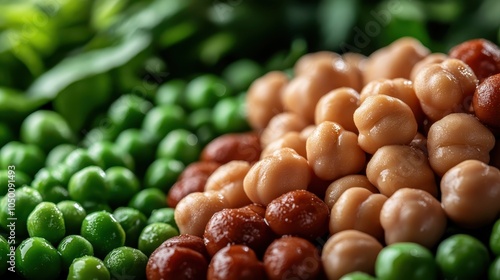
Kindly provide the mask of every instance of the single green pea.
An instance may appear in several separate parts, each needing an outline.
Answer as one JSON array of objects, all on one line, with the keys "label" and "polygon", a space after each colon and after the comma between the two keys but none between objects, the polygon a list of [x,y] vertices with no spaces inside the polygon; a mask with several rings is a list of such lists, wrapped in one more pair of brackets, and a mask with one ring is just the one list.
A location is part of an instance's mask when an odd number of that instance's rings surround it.
[{"label": "single green pea", "polygon": [[31,181],[30,177],[23,172],[22,171],[18,171],[12,170],[9,172],[9,170],[0,170],[0,196],[4,196],[8,193],[9,187],[13,187],[17,189],[23,186],[28,185],[32,182]]},{"label": "single green pea", "polygon": [[106,169],[116,166],[122,166],[134,171],[134,164],[132,156],[126,153],[121,152],[113,143],[109,142],[99,142],[94,144],[88,148],[88,152],[90,156],[101,168]]},{"label": "single green pea", "polygon": [[450,279],[480,279],[484,276],[488,269],[489,263],[489,253],[485,245],[481,243],[477,238],[464,234],[455,234],[442,241],[438,246],[436,254],[436,260],[445,278]]},{"label": "single green pea", "polygon": [[146,226],[141,233],[139,238],[138,249],[142,251],[146,255],[148,256],[166,240],[172,237],[179,235],[179,232],[172,226],[168,224],[164,223],[153,223]]},{"label": "single green pea", "polygon": [[212,118],[213,124],[217,132],[221,134],[233,132],[239,132],[249,130],[249,126],[246,120],[246,110],[244,104],[241,100],[236,97],[230,97],[221,100],[216,104],[213,111]]},{"label": "single green pea", "polygon": [[51,245],[48,241],[43,238],[37,237],[33,237],[26,239],[16,248],[15,257],[16,270],[26,279],[46,279],[50,280],[58,278],[61,272],[61,257],[56,248]]},{"label": "single green pea", "polygon": [[42,196],[43,200],[56,203],[65,200],[69,198],[69,193],[67,189],[63,183],[56,177],[51,169],[41,169],[35,176],[31,186],[38,191]]},{"label": "single green pea", "polygon": [[109,213],[113,213],[111,212],[113,211],[110,205],[106,203],[91,201],[86,201],[82,203],[82,207],[84,208],[87,213],[87,215],[91,213],[102,211],[105,211]]},{"label": "single green pea", "polygon": [[56,244],[65,236],[66,232],[65,224],[63,214],[57,207],[54,203],[50,202],[42,202],[37,205],[28,217],[27,224],[27,229],[30,237],[40,237],[44,238],[52,244]]},{"label": "single green pea", "polygon": [[402,242],[389,245],[381,250],[376,260],[375,267],[375,272],[377,279],[396,280],[402,279],[415,280],[429,280],[438,278],[438,269],[432,254],[428,249],[416,243],[406,242]]},{"label": "single green pea", "polygon": [[168,208],[162,208],[153,210],[148,220],[148,224],[156,223],[157,222],[166,223],[172,226],[178,230],[178,227],[175,221],[174,214],[175,214],[175,210],[176,209],[167,207]]},{"label": "single green pea", "polygon": [[117,138],[115,143],[117,148],[123,153],[130,154],[135,162],[135,171],[139,174],[138,176],[143,175],[148,165],[154,160],[156,148],[154,139],[149,133],[138,129],[128,129],[121,132]]},{"label": "single green pea", "polygon": [[149,216],[152,212],[155,209],[167,207],[166,198],[166,194],[159,189],[153,188],[147,188],[149,189],[144,189],[137,193],[129,202],[128,206],[136,209],[142,212],[144,215]]},{"label": "single green pea", "polygon": [[119,277],[127,277],[131,279],[146,279],[146,266],[148,261],[148,257],[144,253],[137,249],[129,247],[124,246],[113,249],[105,258],[104,263],[112,277],[118,279],[122,279]]},{"label": "single green pea", "polygon": [[182,162],[186,165],[195,161],[198,160],[201,152],[201,148],[200,144],[196,135],[184,129],[179,129],[172,131],[159,143],[156,156],[159,158],[173,158],[178,160]]},{"label": "single green pea", "polygon": [[[10,192],[0,200],[0,226],[9,233],[15,228],[16,237],[20,238],[28,236],[27,223],[29,215],[37,205],[43,201],[42,197],[39,192],[32,188],[27,186],[17,189],[11,196]],[[11,220],[15,217],[15,221]]]},{"label": "single green pea", "polygon": [[65,225],[67,234],[79,234],[80,232],[82,223],[87,214],[85,210],[82,205],[75,201],[67,200],[60,202],[56,205],[63,215]]},{"label": "single green pea", "polygon": [[210,108],[214,106],[218,100],[230,95],[231,93],[231,89],[229,85],[223,80],[215,75],[209,74],[205,74],[197,77],[192,80],[188,83],[185,91],[185,95],[186,105],[192,110],[203,108]]},{"label": "single green pea", "polygon": [[147,225],[147,218],[143,213],[136,209],[128,207],[118,207],[113,213],[113,215],[120,224],[125,231],[126,235],[125,245],[136,248],[138,244],[138,241],[140,234],[145,226]]},{"label": "single green pea", "polygon": [[183,80],[179,79],[172,79],[162,84],[157,90],[155,97],[155,101],[156,105],[175,105],[184,106],[184,98],[183,98],[186,86],[187,83]]},{"label": "single green pea", "polygon": [[15,140],[14,134],[9,126],[4,123],[0,123],[0,147],[2,147],[8,143]]},{"label": "single green pea", "polygon": [[111,276],[103,261],[93,256],[82,256],[84,257],[77,258],[73,261],[69,268],[69,272],[66,280],[86,280],[90,279],[95,280],[110,280]]},{"label": "single green pea", "polygon": [[109,119],[107,117],[101,121],[105,123],[98,125],[87,132],[81,142],[81,145],[86,148],[88,148],[97,143],[104,142],[113,142],[121,131],[118,127],[113,125],[109,123]]},{"label": "single green pea", "polygon": [[78,148],[76,145],[72,144],[65,143],[57,146],[52,149],[47,155],[45,165],[48,167],[52,167],[57,165],[63,162],[69,154]]},{"label": "single green pea", "polygon": [[45,162],[45,154],[38,146],[30,144],[26,144],[19,142],[14,141],[10,142],[1,148],[0,153],[0,169],[9,170],[13,168],[17,171],[22,171],[31,178],[44,166]]},{"label": "single green pea", "polygon": [[[79,148],[75,150],[69,154],[68,155],[64,161],[64,165],[66,166],[67,172],[67,176],[71,177],[73,175],[86,167],[98,165],[96,161],[92,159],[92,157],[88,154],[87,150]],[[69,177],[68,179],[68,183],[69,181]]]},{"label": "single green pea", "polygon": [[74,173],[70,170],[70,167],[63,162],[52,167],[50,167],[50,171],[53,177],[57,180],[62,183],[62,185],[67,187],[69,183],[69,181],[71,177]]},{"label": "single green pea", "polygon": [[489,246],[492,252],[497,256],[499,256],[500,254],[500,219],[494,223],[490,236],[489,245]]},{"label": "single green pea", "polygon": [[376,280],[376,278],[369,274],[362,272],[351,272],[353,273],[349,273],[341,277],[339,280]]},{"label": "single green pea", "polygon": [[6,273],[7,271],[8,263],[10,260],[10,256],[8,255],[11,251],[10,252],[10,247],[8,241],[2,236],[0,236],[0,276]]},{"label": "single green pea", "polygon": [[488,279],[491,280],[500,280],[500,257],[496,257],[492,263],[490,264],[488,272]]},{"label": "single green pea", "polygon": [[161,190],[166,193],[168,192],[171,187],[176,181],[178,177],[184,169],[185,165],[181,162],[177,160],[173,159],[165,158],[161,158],[154,161],[147,169],[144,181],[144,188],[156,188]]},{"label": "single green pea", "polygon": [[143,130],[151,135],[155,143],[158,143],[162,139],[170,132],[174,130],[187,127],[186,117],[186,112],[180,106],[174,105],[163,105],[152,108],[147,114],[143,122],[142,127]]},{"label": "single green pea", "polygon": [[195,130],[201,127],[208,125],[212,125],[212,121],[213,109],[211,108],[203,108],[193,111],[188,117],[188,121],[189,127]]},{"label": "single green pea", "polygon": [[81,232],[81,236],[88,240],[93,246],[96,256],[101,257],[105,257],[112,249],[125,245],[125,233],[119,222],[109,212],[103,211],[99,211],[87,215],[82,223]]},{"label": "single green pea", "polygon": [[58,145],[65,143],[71,143],[75,142],[75,137],[70,127],[64,118],[60,114],[55,111],[42,110],[38,110],[29,115],[23,122],[20,129],[20,137],[23,142],[26,143],[35,145],[39,147],[46,153]]},{"label": "single green pea", "polygon": [[65,270],[68,270],[72,262],[76,259],[80,257],[87,256],[93,256],[94,252],[93,253],[93,248],[91,243],[80,235],[69,235],[62,239],[57,248],[60,254],[62,259],[62,263]]},{"label": "single green pea", "polygon": [[89,166],[79,171],[72,176],[69,183],[68,188],[69,194],[71,199],[76,201],[82,204],[87,201],[98,202],[105,202],[106,200],[109,187],[106,181],[106,174],[100,167],[96,166]]},{"label": "single green pea", "polygon": [[120,131],[130,128],[136,128],[140,127],[147,112],[153,107],[152,103],[145,99],[139,96],[131,94],[123,95],[114,101],[110,106],[108,111],[108,115],[112,124]]},{"label": "single green pea", "polygon": [[138,179],[133,172],[128,169],[124,167],[119,166],[115,166],[110,168],[105,171],[106,175],[105,179],[107,183],[108,187],[108,198],[107,200],[111,207],[116,207],[126,205],[133,196],[140,191],[140,184]]}]

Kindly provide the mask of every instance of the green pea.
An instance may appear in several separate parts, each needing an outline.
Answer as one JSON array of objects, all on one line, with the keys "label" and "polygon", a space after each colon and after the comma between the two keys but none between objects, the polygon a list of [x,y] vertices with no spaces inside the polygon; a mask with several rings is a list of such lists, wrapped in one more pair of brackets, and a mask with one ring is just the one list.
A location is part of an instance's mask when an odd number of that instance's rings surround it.
[{"label": "green pea", "polygon": [[178,230],[178,227],[175,221],[174,214],[175,213],[175,209],[174,208],[170,208],[166,207],[168,208],[162,208],[153,210],[148,220],[148,224],[156,223],[157,222],[166,223],[172,226]]},{"label": "green pea", "polygon": [[436,260],[444,276],[448,279],[480,279],[487,272],[489,263],[489,254],[487,248],[477,238],[464,234],[455,234],[442,241],[438,246],[436,254]]},{"label": "green pea", "polygon": [[45,162],[45,155],[41,149],[35,145],[22,143],[14,141],[10,142],[1,148],[0,153],[0,169],[4,169],[6,170],[13,167],[17,171],[22,171],[31,178],[44,166]]},{"label": "green pea", "polygon": [[375,272],[377,279],[395,280],[404,279],[426,280],[437,279],[438,275],[438,269],[431,252],[426,248],[416,243],[404,242],[389,245],[381,250],[376,260],[375,267]]},{"label": "green pea", "polygon": [[94,144],[88,148],[88,152],[90,156],[101,168],[106,169],[116,166],[120,166],[125,167],[131,170],[134,170],[134,164],[132,156],[128,154],[121,152],[113,143],[109,142],[99,142]]},{"label": "green pea", "polygon": [[40,237],[44,238],[52,244],[56,244],[65,236],[66,232],[63,214],[57,207],[54,203],[50,202],[43,202],[38,204],[28,217],[27,224],[27,229],[30,237]]},{"label": "green pea", "polygon": [[500,219],[494,223],[491,233],[489,242],[489,246],[491,250],[496,256],[500,255]]},{"label": "green pea", "polygon": [[125,245],[132,247],[137,247],[140,234],[145,226],[147,225],[147,218],[143,213],[136,209],[128,207],[118,207],[113,213],[113,215],[120,224],[125,231],[126,235]]},{"label": "green pea", "polygon": [[94,166],[89,166],[79,171],[72,176],[69,183],[68,188],[69,194],[71,199],[83,204],[83,203],[88,201],[97,202],[105,202],[107,197],[108,189],[109,188],[105,178],[106,174],[100,167]]},{"label": "green pea", "polygon": [[490,264],[488,272],[488,279],[491,280],[500,280],[500,257],[496,257],[492,263]]},{"label": "green pea", "polygon": [[154,161],[148,168],[146,172],[144,183],[145,188],[156,188],[161,190],[166,193],[168,192],[171,187],[176,181],[178,177],[184,169],[185,165],[181,162],[177,160],[173,159],[165,158],[161,158]]},{"label": "green pea", "polygon": [[104,263],[113,278],[120,279],[126,277],[132,279],[146,279],[146,266],[148,261],[148,257],[138,249],[123,246],[115,249],[110,252],[105,258]]},{"label": "green pea", "polygon": [[76,259],[80,257],[87,256],[93,256],[94,253],[92,245],[88,240],[79,235],[69,235],[62,239],[57,248],[61,256],[64,269],[68,270],[72,262]]},{"label": "green pea", "polygon": [[[87,150],[83,149],[80,148],[75,150],[69,154],[68,155],[64,162],[65,167],[66,165],[67,172],[69,176],[70,177],[79,171],[85,168],[86,167],[98,165],[96,161],[88,154]],[[68,180],[69,183],[69,177],[67,180]]]},{"label": "green pea", "polygon": [[376,278],[366,273],[362,272],[351,272],[353,273],[349,273],[341,277],[339,280],[376,280]]},{"label": "green pea", "polygon": [[91,256],[83,256],[75,259],[69,268],[69,272],[66,280],[86,280],[90,279],[95,280],[110,280],[110,274],[103,261],[95,257]]},{"label": "green pea", "polygon": [[155,101],[156,105],[178,105],[183,106],[184,102],[183,98],[186,86],[186,81],[179,79],[173,79],[162,84],[157,90],[155,97]]},{"label": "green pea", "polygon": [[133,172],[128,169],[124,167],[119,166],[115,166],[110,168],[105,171],[106,175],[105,179],[107,183],[108,189],[108,198],[107,200],[111,207],[117,207],[122,205],[126,205],[133,196],[140,191],[140,185],[139,181]]},{"label": "green pea", "polygon": [[23,186],[28,185],[32,182],[28,175],[21,171],[14,171],[4,170],[0,170],[0,196],[3,196],[7,194],[9,189],[9,183],[14,186],[15,189],[19,188]]},{"label": "green pea", "polygon": [[261,66],[256,62],[251,60],[246,59],[242,59],[232,63],[225,68],[222,73],[223,78],[237,91],[244,90],[248,89],[252,82],[258,78],[263,74],[263,70]]},{"label": "green pea", "polygon": [[65,200],[69,198],[69,193],[67,189],[61,181],[57,177],[53,175],[54,171],[47,169],[41,169],[36,175],[31,185],[35,189],[40,192],[44,201],[47,201],[57,203],[61,201]]},{"label": "green pea", "polygon": [[109,213],[112,213],[112,208],[106,203],[91,201],[86,201],[82,203],[82,206],[88,214],[101,211],[105,211]]},{"label": "green pea", "polygon": [[221,134],[233,132],[239,132],[249,130],[249,126],[246,120],[246,112],[244,104],[241,100],[236,97],[230,97],[221,100],[215,105],[212,116],[212,120],[215,128],[217,132]]},{"label": "green pea", "polygon": [[35,145],[39,147],[46,153],[58,145],[65,143],[71,143],[75,141],[75,137],[70,127],[66,121],[61,115],[54,111],[42,110],[38,110],[28,116],[21,125],[20,132],[20,137],[23,142],[26,143]]},{"label": "green pea", "polygon": [[182,129],[178,129],[173,131],[172,131],[159,143],[157,153],[157,157],[162,158],[173,158],[178,160],[182,162],[186,165],[195,161],[199,159],[199,156],[201,152],[201,147],[199,143],[196,135],[186,130]]},{"label": "green pea", "polygon": [[53,247],[48,241],[43,238],[37,237],[33,237],[24,240],[17,248],[15,252],[15,258],[16,268],[25,279],[58,279],[61,271],[61,258],[56,248]]},{"label": "green pea", "polygon": [[136,128],[140,127],[146,114],[153,106],[150,102],[143,98],[139,96],[131,94],[127,94],[120,97],[113,102],[109,108],[108,113],[110,120],[115,127],[120,131],[130,128]]},{"label": "green pea", "polygon": [[[36,206],[43,201],[42,197],[38,191],[30,187],[24,186],[14,191],[14,196],[9,194],[3,197],[0,201],[0,224],[4,230],[10,233],[13,228],[15,228],[16,237],[19,238],[24,237],[28,235],[27,225],[28,217]],[[12,222],[11,218],[16,218],[16,220]],[[12,206],[16,206],[13,209]]]},{"label": "green pea", "polygon": [[186,105],[192,110],[203,108],[210,108],[214,106],[218,100],[231,94],[231,90],[229,86],[225,81],[218,77],[211,74],[204,74],[206,75],[201,75],[195,78],[188,83],[185,94]]},{"label": "green pea", "polygon": [[158,143],[162,139],[170,132],[174,130],[187,127],[186,119],[187,117],[185,112],[180,106],[174,105],[162,105],[152,108],[147,114],[143,122],[142,127],[143,130],[151,135],[155,142]]},{"label": "green pea", "polygon": [[113,142],[116,138],[120,132],[120,131],[117,127],[113,125],[108,123],[110,119],[104,119],[103,122],[106,121],[105,124],[97,126],[88,131],[81,142],[81,145],[86,148],[88,148],[97,143],[104,142]]},{"label": "green pea", "polygon": [[93,246],[96,256],[100,257],[104,257],[113,249],[124,245],[125,241],[125,233],[119,222],[113,217],[113,215],[105,211],[99,211],[87,215],[82,223],[81,232],[81,236],[88,240]]},{"label": "green pea", "polygon": [[144,254],[148,256],[166,240],[172,237],[179,235],[179,232],[172,226],[168,224],[164,223],[153,223],[146,226],[140,234],[138,247]]},{"label": "green pea", "polygon": [[56,205],[63,215],[65,225],[67,234],[76,234],[80,233],[81,226],[83,221],[87,214],[85,209],[78,202],[69,200],[65,200],[60,202]]},{"label": "green pea", "polygon": [[117,148],[123,153],[130,154],[135,162],[135,169],[138,174],[144,174],[145,170],[149,164],[154,160],[156,147],[153,137],[146,132],[138,129],[128,129],[121,132],[117,138],[115,143]]},{"label": "green pea", "polygon": [[166,198],[166,194],[159,189],[153,188],[149,188],[147,189],[143,189],[132,198],[129,203],[128,206],[136,209],[142,212],[144,215],[149,216],[152,212],[155,209],[167,207]]},{"label": "green pea", "polygon": [[10,260],[10,256],[8,255],[10,252],[10,247],[8,241],[2,236],[0,236],[0,276],[6,273],[7,271],[8,263]]},{"label": "green pea", "polygon": [[203,147],[216,137],[219,136],[215,129],[212,120],[213,111],[212,108],[203,108],[192,112],[189,116],[188,119],[189,126],[193,129],[192,130],[198,138],[201,147]]},{"label": "green pea", "polygon": [[48,167],[52,167],[57,165],[64,161],[69,154],[78,148],[78,147],[72,144],[70,144],[64,143],[57,146],[52,149],[47,155],[45,165]]},{"label": "green pea", "polygon": [[0,123],[0,147],[1,147],[14,140],[15,139],[14,134],[10,128],[4,123]]}]

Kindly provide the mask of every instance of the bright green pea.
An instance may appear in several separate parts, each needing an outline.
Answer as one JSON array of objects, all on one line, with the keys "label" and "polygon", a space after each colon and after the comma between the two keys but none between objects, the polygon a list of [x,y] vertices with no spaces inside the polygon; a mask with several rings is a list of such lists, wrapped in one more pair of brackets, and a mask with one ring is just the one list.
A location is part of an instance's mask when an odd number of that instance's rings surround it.
[{"label": "bright green pea", "polygon": [[172,131],[159,143],[156,156],[159,158],[171,158],[176,159],[182,162],[186,165],[195,161],[199,159],[199,156],[201,152],[201,148],[200,144],[196,135],[186,130],[182,129],[179,129]]},{"label": "bright green pea", "polygon": [[171,187],[176,181],[178,177],[184,169],[185,165],[181,162],[177,160],[173,159],[165,158],[161,158],[154,161],[147,169],[144,181],[144,188],[156,188],[161,190],[166,193],[168,192]]},{"label": "bright green pea", "polygon": [[263,74],[263,70],[261,66],[256,62],[251,60],[245,59],[241,59],[230,64],[222,71],[222,76],[235,90],[239,91],[248,89],[252,82],[258,78]]},{"label": "bright green pea", "polygon": [[150,102],[143,98],[139,96],[131,94],[123,95],[114,101],[110,106],[108,111],[108,115],[113,125],[120,131],[130,128],[136,128],[140,127],[146,114],[153,106]]},{"label": "bright green pea", "polygon": [[41,169],[36,175],[31,185],[33,188],[40,192],[44,201],[47,201],[57,203],[61,201],[65,200],[69,198],[69,193],[67,189],[61,181],[54,175],[54,171],[47,169]]},{"label": "bright green pea", "polygon": [[117,207],[122,205],[126,205],[133,196],[140,191],[140,185],[139,181],[133,172],[128,169],[124,167],[119,166],[115,166],[110,168],[105,171],[107,177],[105,177],[108,187],[108,203],[113,207]]},{"label": "bright green pea", "polygon": [[72,264],[70,265],[67,280],[90,280],[88,279],[97,280],[110,280],[110,274],[103,261],[95,257],[91,256],[84,256],[74,260]]},{"label": "bright green pea", "polygon": [[[15,197],[9,194],[3,197],[0,201],[0,224],[5,231],[10,232],[11,230],[13,221],[8,218],[16,218],[15,223],[15,231],[17,239],[28,235],[27,225],[28,217],[36,206],[43,201],[42,197],[38,191],[30,187],[25,186],[18,189],[14,192]],[[12,204],[13,202],[15,206],[15,211],[10,211]]]},{"label": "bright green pea", "polygon": [[233,132],[239,132],[249,130],[249,126],[246,120],[246,113],[245,106],[242,104],[241,100],[236,97],[230,97],[221,100],[215,105],[212,116],[212,120],[215,128],[217,132],[221,134]]},{"label": "bright green pea", "polygon": [[447,238],[440,243],[437,249],[436,256],[436,260],[444,276],[448,279],[479,279],[487,272],[489,264],[489,254],[486,246],[474,237],[464,234],[456,234]]},{"label": "bright green pea", "polygon": [[179,79],[174,79],[166,82],[161,85],[157,90],[155,97],[155,101],[156,105],[178,105],[183,106],[184,102],[183,98],[186,86],[186,81]]},{"label": "bright green pea", "polygon": [[147,114],[143,122],[142,127],[143,130],[151,135],[155,143],[157,143],[162,139],[170,132],[174,130],[187,127],[186,118],[186,114],[184,110],[180,106],[174,105],[162,105],[152,108]]},{"label": "bright green pea", "polygon": [[0,196],[3,196],[7,194],[9,187],[9,183],[13,184],[15,188],[16,189],[21,187],[25,185],[29,185],[31,183],[31,179],[24,172],[20,171],[9,172],[9,170],[0,170]]},{"label": "bright green pea", "polygon": [[145,226],[147,225],[147,218],[143,213],[136,209],[128,207],[118,207],[113,213],[113,215],[120,224],[124,230],[126,234],[126,238],[125,245],[132,247],[137,247],[140,234]]},{"label": "bright green pea", "polygon": [[168,224],[164,223],[154,223],[146,226],[141,233],[139,238],[138,249],[148,256],[166,240],[172,237],[179,235],[179,232],[172,226]]},{"label": "bright green pea", "polygon": [[93,253],[93,248],[91,243],[80,235],[69,235],[62,239],[57,248],[61,256],[64,269],[68,270],[72,262],[76,259],[80,257],[87,256],[93,256],[94,252]]},{"label": "bright green pea", "polygon": [[349,273],[341,277],[339,280],[376,280],[376,278],[366,273],[362,272],[351,272],[353,273]]},{"label": "bright green pea", "polygon": [[68,188],[69,194],[71,199],[76,201],[82,204],[87,201],[96,202],[105,202],[107,197],[108,189],[108,185],[105,178],[106,174],[100,167],[94,166],[89,166],[79,171],[72,176],[69,183]]},{"label": "bright green pea", "polygon": [[48,167],[52,167],[57,165],[63,162],[69,154],[78,148],[78,147],[72,144],[70,144],[64,143],[57,146],[52,149],[47,155],[45,165]]},{"label": "bright green pea", "polygon": [[212,120],[211,120],[213,113],[213,109],[211,108],[203,108],[193,111],[188,117],[188,123],[191,128],[195,130],[201,127],[208,125],[212,125]]},{"label": "bright green pea", "polygon": [[166,207],[168,208],[162,208],[153,210],[148,220],[148,224],[151,224],[157,222],[165,223],[169,224],[178,230],[178,227],[175,221],[174,214],[175,213],[175,209],[174,208],[170,208]]},{"label": "bright green pea", "polygon": [[58,252],[48,241],[43,238],[37,237],[32,237],[25,240],[16,248],[15,255],[16,270],[26,279],[58,279],[61,271],[61,257]]},{"label": "bright green pea", "polygon": [[120,279],[120,277],[128,277],[131,279],[146,279],[146,266],[148,261],[148,257],[138,249],[123,246],[123,247],[116,248],[109,253],[104,259],[104,263],[113,278]]},{"label": "bright green pea", "polygon": [[2,236],[0,236],[0,276],[6,273],[7,272],[8,262],[9,260],[10,262],[10,256],[8,255],[10,252],[10,247],[8,241]]},{"label": "bright green pea", "polygon": [[62,212],[66,229],[66,234],[79,234],[80,232],[82,223],[87,214],[85,209],[82,206],[82,205],[75,201],[66,200],[60,202],[56,205],[58,209]]},{"label": "bright green pea", "polygon": [[[92,159],[92,157],[88,154],[87,150],[79,148],[70,153],[66,158],[64,162],[64,164],[66,167],[67,176],[71,177],[73,175],[86,167],[98,165],[96,161]],[[68,177],[68,181],[69,183],[69,179]]]},{"label": "bright green pea", "polygon": [[381,250],[376,260],[375,267],[375,272],[377,279],[396,280],[404,279],[413,280],[430,280],[438,278],[438,269],[431,252],[426,248],[416,243],[404,242],[389,245]]},{"label": "bright green pea", "polygon": [[118,136],[115,142],[117,147],[122,153],[126,153],[131,155],[135,163],[135,169],[137,173],[143,175],[148,165],[154,160],[156,147],[153,137],[146,132],[138,129],[128,129],[121,132]]},{"label": "bright green pea", "polygon": [[125,245],[125,233],[119,222],[109,212],[103,211],[99,211],[87,215],[82,223],[81,232],[81,236],[88,240],[93,246],[96,256],[103,257],[115,248]]},{"label": "bright green pea", "polygon": [[154,209],[162,208],[167,207],[166,198],[166,194],[159,189],[153,188],[149,188],[147,189],[143,189],[132,198],[129,203],[128,206],[136,209],[140,211],[147,216],[151,216],[150,215]]},{"label": "bright green pea", "polygon": [[500,257],[496,257],[492,263],[490,264],[488,272],[488,279],[491,280],[500,280]]},{"label": "bright green pea", "polygon": [[88,148],[88,152],[90,156],[101,168],[106,169],[116,166],[120,166],[125,167],[131,170],[135,169],[134,168],[134,164],[132,156],[126,153],[121,152],[113,143],[109,142],[99,142],[94,144]]},{"label": "bright green pea", "polygon": [[494,223],[491,233],[489,242],[489,246],[492,252],[497,256],[499,256],[500,254],[500,219]]},{"label": "bright green pea", "polygon": [[86,133],[81,143],[82,147],[88,148],[97,143],[104,142],[113,142],[121,131],[115,126],[109,124],[109,119],[106,118],[102,120],[104,123],[93,128]]},{"label": "bright green pea", "polygon": [[57,244],[66,234],[65,224],[63,214],[57,207],[54,203],[50,202],[43,202],[38,204],[28,217],[27,223],[27,227],[28,231],[30,237],[41,237],[45,239],[53,244]]},{"label": "bright green pea", "polygon": [[26,144],[19,142],[14,141],[10,142],[1,148],[0,153],[0,169],[8,170],[10,165],[14,167],[16,171],[22,171],[31,178],[44,166],[45,162],[45,154],[38,146],[30,144]]},{"label": "bright green pea", "polygon": [[205,74],[199,76],[195,78],[189,82],[186,88],[185,95],[186,105],[192,110],[203,108],[210,108],[214,106],[218,100],[231,94],[231,90],[229,86],[225,81],[218,77],[211,74]]}]

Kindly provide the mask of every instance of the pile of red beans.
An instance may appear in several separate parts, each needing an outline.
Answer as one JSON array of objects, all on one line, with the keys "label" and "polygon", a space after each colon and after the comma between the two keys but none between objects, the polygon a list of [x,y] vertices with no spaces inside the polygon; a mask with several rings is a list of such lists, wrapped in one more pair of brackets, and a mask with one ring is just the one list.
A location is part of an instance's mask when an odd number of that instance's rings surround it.
[{"label": "pile of red beans", "polygon": [[168,194],[169,205],[175,207],[175,219],[182,235],[167,240],[151,255],[147,268],[148,279],[205,279],[338,279],[349,272],[360,271],[373,274],[376,257],[384,246],[399,242],[414,242],[431,249],[443,238],[447,225],[451,223],[469,230],[494,223],[500,212],[500,147],[496,139],[500,125],[500,49],[495,44],[481,39],[465,42],[451,49],[448,54],[432,53],[415,39],[403,38],[367,57],[351,53],[340,55],[328,52],[306,54],[295,65],[292,78],[281,72],[271,72],[254,81],[247,94],[248,120],[254,131],[249,133],[223,135],[204,148],[200,161],[189,165]]}]

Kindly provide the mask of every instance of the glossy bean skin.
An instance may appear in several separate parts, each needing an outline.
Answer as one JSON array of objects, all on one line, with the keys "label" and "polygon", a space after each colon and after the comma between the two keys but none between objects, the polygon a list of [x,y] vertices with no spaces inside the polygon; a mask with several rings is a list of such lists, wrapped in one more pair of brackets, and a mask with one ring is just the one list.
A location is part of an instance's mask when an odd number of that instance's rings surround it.
[{"label": "glossy bean skin", "polygon": [[410,80],[414,82],[415,78],[419,71],[427,65],[432,64],[438,64],[449,58],[447,54],[441,53],[432,53],[425,57],[414,65],[411,72],[410,76]]},{"label": "glossy bean skin", "polygon": [[378,193],[378,189],[372,185],[365,175],[354,174],[356,175],[348,175],[338,179],[334,181],[328,186],[326,191],[324,200],[330,210],[336,202],[343,193],[347,190],[351,188],[358,187],[364,188],[368,190],[373,193]]},{"label": "glossy bean skin", "polygon": [[452,167],[465,160],[472,159],[476,159],[488,164],[490,158],[488,153],[493,149],[495,142],[495,138],[491,131],[478,121],[474,116],[463,113],[454,113],[447,116],[432,125],[428,131],[427,145],[429,156],[429,162],[435,173],[441,176]]},{"label": "glossy bean skin", "polygon": [[414,242],[426,247],[431,248],[438,243],[445,231],[446,227],[446,216],[438,200],[427,192],[417,189],[403,188],[395,192],[384,204],[380,213],[380,222],[384,230],[386,244],[392,244],[400,242]]},{"label": "glossy bean skin", "polygon": [[461,60],[471,67],[479,80],[481,81],[490,76],[500,73],[500,48],[495,44],[490,41],[483,39],[474,39],[472,40],[466,41],[452,48],[449,52],[449,57]]},{"label": "glossy bean skin", "polygon": [[498,214],[500,209],[498,202],[500,198],[500,171],[496,167],[490,166],[478,160],[466,160],[453,167],[444,174],[440,184],[440,188],[442,193],[441,202],[443,208],[449,218],[460,226],[468,228],[475,228],[486,225],[494,221]]},{"label": "glossy bean skin", "polygon": [[233,133],[225,134],[216,138],[206,145],[203,150],[200,157],[202,161],[213,161],[222,164],[235,160],[242,160],[250,162],[254,162],[258,160],[261,152],[261,147],[257,133],[251,132],[247,132],[245,133]]},{"label": "glossy bean skin", "polygon": [[280,138],[272,142],[264,148],[261,154],[260,158],[262,159],[273,154],[276,151],[282,148],[290,148],[297,152],[302,157],[306,158],[306,138],[302,137],[300,133],[295,131],[291,131],[286,133]]},{"label": "glossy bean skin", "polygon": [[487,78],[479,85],[474,93],[472,103],[473,109],[475,114],[481,122],[497,130],[500,129],[500,74],[496,74]]},{"label": "glossy bean skin", "polygon": [[179,175],[178,180],[185,178],[200,176],[204,176],[208,178],[221,164],[217,162],[211,161],[197,161],[192,163],[185,167],[181,174]]},{"label": "glossy bean skin", "polygon": [[360,101],[360,96],[358,92],[351,88],[343,87],[342,88],[338,88],[329,92],[320,98],[315,108],[315,124],[318,125],[325,121],[329,121],[337,123],[346,129],[357,134],[357,129],[354,123],[353,116],[355,110],[359,107]]},{"label": "glossy bean skin", "polygon": [[264,279],[266,278],[264,267],[257,257],[254,251],[246,245],[229,245],[218,251],[212,258],[208,267],[207,280],[228,280],[239,279],[243,280]]},{"label": "glossy bean skin", "polygon": [[252,203],[245,193],[243,187],[243,181],[251,166],[247,161],[238,161],[234,160],[221,166],[210,175],[205,185],[205,191],[212,191],[210,190],[218,191],[225,198],[228,203],[228,207],[233,208],[241,207]]},{"label": "glossy bean skin", "polygon": [[207,259],[208,261],[210,257],[208,253],[204,244],[203,238],[194,235],[188,234],[181,234],[170,238],[163,242],[156,250],[158,250],[163,247],[173,247],[178,246],[188,248],[200,253]]},{"label": "glossy bean skin", "polygon": [[206,175],[200,175],[202,176],[185,177],[177,181],[170,189],[168,193],[167,202],[168,206],[173,208],[176,207],[179,202],[185,197],[192,193],[205,191],[204,190],[205,185],[208,178]]},{"label": "glossy bean skin", "polygon": [[289,132],[296,131],[300,131],[310,124],[300,116],[296,114],[288,112],[278,114],[271,119],[268,125],[262,132],[260,136],[260,141],[263,148],[264,148],[272,142],[280,138]]},{"label": "glossy bean skin", "polygon": [[203,256],[203,255],[196,251],[185,247],[177,246],[171,247],[161,247],[160,249],[153,252],[148,261],[146,268],[146,275],[148,280],[173,279],[190,279],[194,280],[201,279],[205,279],[207,274],[208,264],[207,260]]}]

